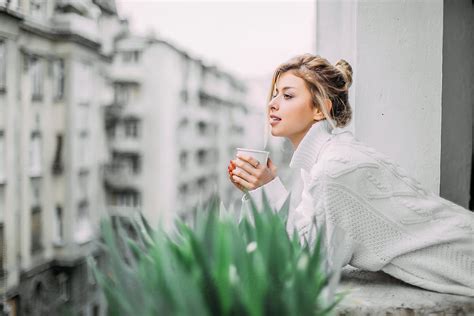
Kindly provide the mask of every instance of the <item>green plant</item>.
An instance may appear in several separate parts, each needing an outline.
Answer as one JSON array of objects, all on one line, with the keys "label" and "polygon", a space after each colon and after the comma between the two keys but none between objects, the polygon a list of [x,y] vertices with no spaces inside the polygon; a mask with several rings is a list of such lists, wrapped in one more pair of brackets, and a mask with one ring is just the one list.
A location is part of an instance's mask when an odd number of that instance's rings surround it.
[{"label": "green plant", "polygon": [[152,229],[141,215],[128,221],[120,219],[102,221],[101,228],[104,249],[106,253],[107,265],[99,269],[91,258],[89,262],[107,299],[109,315],[326,315],[331,313],[336,305],[343,297],[343,293],[338,293],[335,298],[323,299],[323,289],[328,290],[330,278],[336,276],[333,271],[326,271],[320,231],[312,249],[307,243],[300,245],[296,231],[290,239],[285,228],[288,215],[289,197],[279,213],[272,212],[267,199],[263,194],[264,208],[260,211],[251,200],[253,221],[244,218],[239,224],[223,206],[215,195],[204,210],[196,213],[193,223],[188,226],[178,219],[174,232],[168,233],[162,228]]}]

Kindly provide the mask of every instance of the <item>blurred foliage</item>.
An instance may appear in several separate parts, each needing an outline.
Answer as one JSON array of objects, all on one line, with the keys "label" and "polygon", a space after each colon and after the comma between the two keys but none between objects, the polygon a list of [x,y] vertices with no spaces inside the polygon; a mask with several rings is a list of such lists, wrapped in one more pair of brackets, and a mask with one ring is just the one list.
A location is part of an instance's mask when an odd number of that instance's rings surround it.
[{"label": "blurred foliage", "polygon": [[289,203],[289,197],[279,212],[272,211],[267,199],[263,194],[263,210],[259,211],[251,199],[252,219],[244,218],[239,222],[225,209],[217,196],[213,196],[210,202],[195,217],[189,225],[177,219],[173,230],[169,232],[162,228],[152,229],[141,214],[136,217],[106,219],[101,222],[102,246],[106,253],[106,264],[101,268],[89,257],[89,263],[100,286],[106,297],[109,315],[304,315],[329,315],[345,294],[327,295],[323,293],[334,293],[335,282],[329,282],[340,274],[328,270],[320,231],[312,248],[307,242],[300,244],[296,230],[291,239],[286,231]]}]

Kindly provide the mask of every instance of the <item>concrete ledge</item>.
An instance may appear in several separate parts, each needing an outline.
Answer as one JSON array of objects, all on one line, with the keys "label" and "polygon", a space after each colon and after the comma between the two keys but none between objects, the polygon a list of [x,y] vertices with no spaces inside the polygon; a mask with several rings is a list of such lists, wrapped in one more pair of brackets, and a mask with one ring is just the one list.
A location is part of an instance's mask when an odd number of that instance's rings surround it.
[{"label": "concrete ledge", "polygon": [[382,315],[405,316],[424,315],[437,316],[460,315],[474,315],[474,298],[470,297],[447,294],[443,294],[422,289],[403,282],[383,272],[376,272],[364,271],[348,266],[342,270],[339,290],[352,290],[336,309],[335,315],[345,316],[348,315]]}]

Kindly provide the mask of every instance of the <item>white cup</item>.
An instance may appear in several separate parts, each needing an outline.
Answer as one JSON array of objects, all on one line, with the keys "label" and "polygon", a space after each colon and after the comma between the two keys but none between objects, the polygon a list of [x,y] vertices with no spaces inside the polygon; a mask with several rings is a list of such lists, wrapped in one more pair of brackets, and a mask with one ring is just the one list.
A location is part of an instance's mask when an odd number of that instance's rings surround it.
[{"label": "white cup", "polygon": [[269,151],[265,151],[252,149],[244,148],[236,148],[236,154],[241,154],[252,157],[258,161],[262,164],[266,166],[269,154]]}]

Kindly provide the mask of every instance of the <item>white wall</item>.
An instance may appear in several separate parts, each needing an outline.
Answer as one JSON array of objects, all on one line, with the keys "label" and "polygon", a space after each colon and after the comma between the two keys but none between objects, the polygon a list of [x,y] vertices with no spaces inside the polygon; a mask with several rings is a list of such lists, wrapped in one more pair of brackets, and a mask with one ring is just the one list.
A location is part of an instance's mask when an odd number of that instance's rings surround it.
[{"label": "white wall", "polygon": [[354,83],[349,92],[354,111],[354,130],[356,138],[372,146],[394,159],[429,190],[439,194],[440,178],[441,144],[441,118],[443,7],[443,0],[381,2],[375,1],[318,1],[316,28],[317,43],[316,52],[334,63],[340,58],[344,58],[352,65],[354,72]]}]

